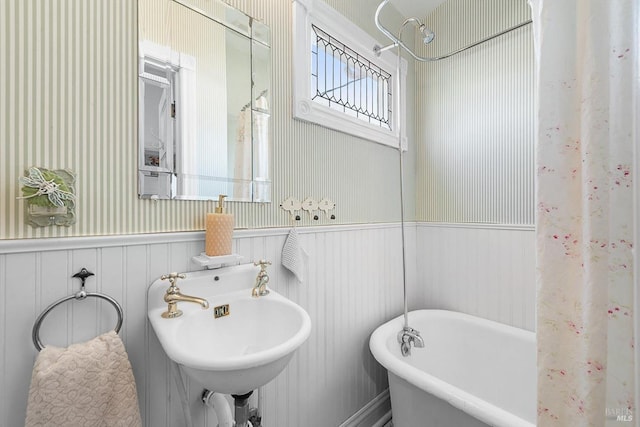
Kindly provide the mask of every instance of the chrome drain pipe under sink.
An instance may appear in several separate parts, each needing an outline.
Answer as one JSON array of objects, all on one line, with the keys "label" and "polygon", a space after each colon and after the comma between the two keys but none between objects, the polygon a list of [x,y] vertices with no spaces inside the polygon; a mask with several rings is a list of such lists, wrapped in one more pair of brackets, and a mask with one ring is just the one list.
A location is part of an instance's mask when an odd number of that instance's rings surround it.
[{"label": "chrome drain pipe under sink", "polygon": [[261,426],[260,418],[257,414],[257,409],[250,410],[249,399],[253,392],[251,392],[241,395],[231,395],[234,399],[234,409],[235,415],[232,416],[230,405],[224,395],[205,389],[201,397],[204,404],[215,411],[218,423],[218,427],[254,427],[250,419],[257,422],[256,427]]},{"label": "chrome drain pipe under sink", "polygon": [[234,398],[235,420],[235,427],[253,427],[249,419],[249,410],[250,412],[249,403],[249,398],[253,393],[252,391],[245,394],[239,395],[233,394],[232,397]]}]

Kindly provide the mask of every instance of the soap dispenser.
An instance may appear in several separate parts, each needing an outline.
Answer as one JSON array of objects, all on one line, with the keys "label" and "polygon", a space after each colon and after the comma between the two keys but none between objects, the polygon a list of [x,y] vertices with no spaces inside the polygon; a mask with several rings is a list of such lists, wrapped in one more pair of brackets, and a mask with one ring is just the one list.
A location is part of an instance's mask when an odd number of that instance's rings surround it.
[{"label": "soap dispenser", "polygon": [[225,213],[224,208],[224,199],[227,195],[219,195],[218,205],[215,209],[215,213],[208,213],[206,219],[205,252],[207,256],[219,256],[232,254],[232,240],[234,225],[234,218],[232,214]]}]

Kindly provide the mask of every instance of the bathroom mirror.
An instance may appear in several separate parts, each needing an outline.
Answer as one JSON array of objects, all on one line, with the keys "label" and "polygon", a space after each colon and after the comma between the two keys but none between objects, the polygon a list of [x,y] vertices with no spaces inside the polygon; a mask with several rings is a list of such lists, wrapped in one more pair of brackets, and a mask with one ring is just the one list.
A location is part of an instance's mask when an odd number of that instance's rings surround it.
[{"label": "bathroom mirror", "polygon": [[196,200],[211,200],[224,193],[233,201],[270,202],[270,165],[271,141],[270,116],[271,94],[270,88],[271,74],[270,31],[268,27],[219,0],[138,0],[138,24],[139,140],[138,185],[140,198]]}]

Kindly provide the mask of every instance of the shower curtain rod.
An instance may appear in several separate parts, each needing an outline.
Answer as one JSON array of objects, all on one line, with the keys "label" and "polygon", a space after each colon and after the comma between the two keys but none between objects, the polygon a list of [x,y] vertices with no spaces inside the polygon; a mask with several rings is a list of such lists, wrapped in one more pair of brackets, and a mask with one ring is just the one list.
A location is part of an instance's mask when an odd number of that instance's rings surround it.
[{"label": "shower curtain rod", "polygon": [[[457,50],[442,56],[434,57],[424,57],[416,55],[413,51],[381,24],[379,17],[381,10],[390,0],[383,0],[378,7],[375,14],[375,23],[378,29],[390,39],[393,41],[393,45],[399,45],[404,49],[415,59],[421,62],[431,62],[445,59],[457,54],[465,51],[488,41],[532,23],[532,20],[526,21],[483,39],[463,47]],[[375,45],[374,50],[376,53],[386,49]]]}]

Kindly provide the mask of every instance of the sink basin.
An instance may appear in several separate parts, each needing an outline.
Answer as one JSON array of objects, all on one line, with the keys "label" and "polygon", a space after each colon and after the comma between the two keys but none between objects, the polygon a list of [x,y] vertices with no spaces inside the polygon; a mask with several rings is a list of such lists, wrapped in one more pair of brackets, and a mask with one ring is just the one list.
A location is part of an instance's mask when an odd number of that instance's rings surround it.
[{"label": "sink basin", "polygon": [[[148,314],[150,322],[164,350],[170,359],[176,362],[185,374],[211,391],[227,394],[243,394],[254,390],[275,378],[286,366],[300,346],[310,335],[311,323],[308,314],[298,305],[272,290],[268,295],[255,298],[251,297],[251,290],[260,269],[250,264],[213,270],[186,273],[186,279],[178,279],[177,284],[183,294],[207,299],[211,308],[204,310],[197,304],[179,301],[178,306],[184,315],[170,320],[160,316],[168,307],[162,299],[170,283],[158,279],[150,287],[148,293]],[[228,315],[214,318],[215,308],[228,304]]]}]

